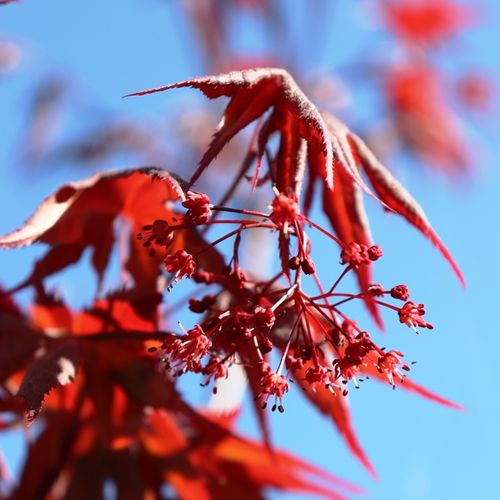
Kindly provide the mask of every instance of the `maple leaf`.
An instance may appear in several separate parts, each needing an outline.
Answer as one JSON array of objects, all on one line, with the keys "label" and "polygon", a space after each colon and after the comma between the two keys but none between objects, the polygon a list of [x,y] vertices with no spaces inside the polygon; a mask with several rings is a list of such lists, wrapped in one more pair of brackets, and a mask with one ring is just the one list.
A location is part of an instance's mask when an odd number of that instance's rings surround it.
[{"label": "maple leaf", "polygon": [[304,394],[307,399],[313,404],[320,413],[332,419],[333,422],[351,452],[370,473],[375,478],[377,475],[376,471],[359,441],[355,431],[353,421],[349,407],[348,400],[337,387],[332,389],[334,393],[326,387],[316,387],[313,391],[308,388],[306,383],[306,371],[313,365],[310,363],[301,368],[293,371],[293,375],[298,384],[305,389]]},{"label": "maple leaf", "polygon": [[[162,202],[184,200],[183,191],[178,181],[167,172],[157,168],[139,168],[126,170],[102,172],[82,181],[67,184],[58,189],[53,195],[47,197],[31,218],[20,228],[0,238],[0,245],[4,248],[18,248],[38,241],[53,244],[71,243],[82,240],[86,229],[85,224],[89,224],[88,219],[95,213],[117,215],[122,212],[125,216],[136,217],[134,210],[139,201],[147,202],[148,200],[136,200],[142,197],[141,187],[154,188],[147,191],[150,195],[155,194]],[[160,184],[160,193],[155,193],[154,184],[157,180]]]},{"label": "maple leaf", "polygon": [[4,382],[15,374],[24,370],[21,383],[16,395],[23,400],[28,422],[34,421],[46,395],[57,386],[70,383],[75,375],[78,362],[78,352],[76,344],[71,339],[63,338],[54,338],[44,334],[44,332],[31,326],[25,318],[4,313],[0,315],[0,381]]},{"label": "maple leaf", "polygon": [[[362,189],[345,170],[340,164],[335,170],[335,192],[333,193],[328,189],[323,189],[323,210],[336,234],[344,243],[356,242],[365,245],[372,245],[371,233],[362,198]],[[372,275],[372,265],[368,264],[355,269],[359,284],[360,290],[365,290],[373,282]],[[370,297],[365,297],[365,303],[372,316],[377,324],[382,328],[382,321],[376,305]]]},{"label": "maple leaf", "polygon": [[[293,379],[303,390],[302,392],[321,414],[330,417],[351,452],[375,478],[376,472],[358,439],[355,431],[348,402],[341,389],[334,386],[327,387],[323,384],[319,384],[312,389],[308,383],[306,374],[309,368],[313,367],[312,359],[299,366],[290,368]],[[296,315],[290,315],[279,320],[279,326],[273,333],[273,340],[284,352],[286,349],[286,338],[288,338],[291,326],[297,320]],[[319,327],[324,321],[312,310],[308,310],[305,314],[311,319],[306,321],[310,326],[310,332],[315,338],[318,334]],[[332,361],[335,357],[331,351],[323,349],[323,354],[325,358],[323,362],[326,367],[330,369]],[[289,348],[289,354],[292,359],[296,349]],[[301,349],[298,342],[297,349]]]},{"label": "maple leaf", "polygon": [[[179,181],[164,170],[153,168],[140,168],[129,170],[104,172],[79,182],[64,185],[42,203],[33,216],[19,229],[0,238],[0,248],[15,248],[39,242],[51,245],[51,249],[36,263],[30,276],[14,289],[17,290],[26,286],[39,284],[44,278],[79,260],[85,248],[92,248],[92,263],[100,283],[109,259],[115,237],[113,223],[119,216],[131,226],[128,240],[129,254],[124,266],[131,274],[136,285],[154,289],[162,256],[150,256],[136,237],[143,225],[157,219],[172,221],[177,214],[165,203],[185,200],[184,192]],[[179,230],[176,234],[172,247],[173,251],[185,247],[197,249],[202,243],[199,236],[188,230]]]},{"label": "maple leaf", "polygon": [[[280,135],[280,145],[275,162],[275,182],[280,192],[299,191],[302,183],[305,145],[310,172],[309,188],[304,203],[306,211],[311,202],[315,179],[320,178],[324,181],[324,209],[337,233],[346,244],[352,241],[363,243],[371,241],[366,218],[357,185],[374,196],[359,174],[357,165],[361,164],[367,174],[379,200],[389,208],[403,216],[427,236],[441,251],[463,283],[458,267],[428,222],[420,206],[379,162],[362,141],[341,122],[329,114],[321,114],[302,92],[289,74],[283,70],[268,68],[261,68],[193,79],[129,95],[143,95],[181,87],[191,87],[199,89],[210,99],[229,95],[230,101],[212,141],[191,179],[191,183],[195,182],[201,174],[229,140],[243,128],[273,107],[260,131],[259,148],[262,152],[271,134],[278,131]],[[362,290],[366,289],[371,280],[370,266],[356,271]],[[371,299],[367,298],[366,302],[371,313],[380,326],[381,320]],[[332,190],[334,178],[340,181],[340,189]],[[280,251],[286,261],[287,249],[281,244]],[[333,175],[335,163],[343,171]]]},{"label": "maple leaf", "polygon": [[37,349],[41,346],[42,334],[30,325],[24,318],[14,315],[2,312],[0,315],[0,381],[4,381],[18,370],[22,369],[25,365],[32,357]]},{"label": "maple leaf", "polygon": [[[424,398],[452,409],[459,410],[464,410],[463,406],[456,403],[435,393],[424,387],[418,384],[408,377],[406,377],[402,380],[398,378],[394,378],[395,387],[399,387],[410,392],[417,394]],[[370,366],[366,366],[363,370],[363,373],[381,381],[386,383],[386,378],[384,374]]]},{"label": "maple leaf", "polygon": [[222,119],[209,146],[190,180],[190,184],[194,183],[227,143],[241,130],[271,109],[270,115],[263,127],[262,142],[264,146],[272,132],[279,132],[281,136],[280,152],[278,156],[276,174],[278,189],[285,192],[292,187],[296,177],[296,167],[295,162],[299,152],[302,138],[306,141],[308,149],[316,153],[320,159],[320,167],[329,186],[333,187],[333,173],[332,166],[334,155],[339,153],[334,150],[325,122],[320,113],[299,87],[287,71],[275,68],[256,68],[212,76],[196,78],[161,87],[134,93],[128,96],[144,95],[176,88],[191,87],[200,90],[209,100],[224,96],[231,97]]},{"label": "maple leaf", "polygon": [[26,459],[19,477],[19,481],[11,492],[8,498],[15,500],[25,498],[44,498],[57,478],[58,473],[67,463],[74,442],[81,423],[69,412],[62,411],[52,414],[50,419],[46,419],[44,427],[38,436],[28,447]]},{"label": "maple leaf", "polygon": [[[96,302],[88,311],[73,313],[60,302],[38,290],[37,302],[31,310],[33,326],[24,317],[5,313],[0,313],[0,381],[4,382],[16,374],[23,371],[16,395],[23,400],[28,422],[32,422],[36,418],[45,399],[55,388],[72,383],[76,376],[82,360],[84,368],[89,366],[85,353],[99,353],[102,348],[105,352],[122,351],[121,363],[128,359],[129,371],[121,376],[121,367],[119,358],[112,358],[107,367],[112,371],[117,366],[114,376],[139,394],[140,390],[127,380],[135,378],[147,387],[149,368],[139,374],[136,372],[142,367],[139,354],[143,353],[145,341],[138,334],[156,331],[158,296],[147,292],[137,293],[131,291],[114,294],[107,299]],[[95,338],[90,334],[110,331],[110,329],[120,331],[125,337],[122,345],[112,336],[105,337],[99,342],[104,343],[104,347],[92,347]],[[167,394],[164,379],[156,377],[156,394]],[[130,339],[125,332],[131,330],[136,333]]]},{"label": "maple leaf", "polygon": [[[191,449],[186,446],[186,438],[181,434],[171,415],[161,410],[149,414],[150,426],[143,431],[143,441],[148,450],[157,457],[165,459],[169,456],[182,454],[193,469],[191,481],[178,476],[171,482],[181,496],[191,498],[195,492],[205,491],[206,498],[232,498],[236,495],[245,498],[262,498],[262,487],[271,487],[286,491],[297,491],[337,499],[346,497],[330,487],[322,486],[313,482],[319,479],[325,480],[332,485],[346,489],[352,493],[361,493],[358,488],[295,457],[280,450],[269,451],[259,443],[246,439],[234,434],[227,428],[216,428],[207,426],[207,422],[200,421],[205,432],[197,447]],[[196,478],[204,478],[205,487],[203,489]],[[217,477],[225,477],[227,481],[213,481]],[[174,439],[168,439],[172,434]]]}]

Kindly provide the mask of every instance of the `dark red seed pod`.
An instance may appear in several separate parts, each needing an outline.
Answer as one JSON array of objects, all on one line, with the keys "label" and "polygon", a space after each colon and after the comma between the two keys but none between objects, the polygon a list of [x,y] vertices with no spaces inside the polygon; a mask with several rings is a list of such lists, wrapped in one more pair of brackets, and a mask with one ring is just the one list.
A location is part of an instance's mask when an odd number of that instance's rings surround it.
[{"label": "dark red seed pod", "polygon": [[190,300],[189,298],[189,308],[192,312],[200,314],[204,312],[206,310],[202,302],[196,299],[191,298]]},{"label": "dark red seed pod", "polygon": [[306,259],[302,261],[301,266],[303,271],[306,275],[310,275],[315,273],[315,268],[314,264],[310,258],[306,256]]},{"label": "dark red seed pod", "polygon": [[261,341],[260,346],[262,353],[268,353],[272,351],[273,345],[271,341],[266,337]]}]

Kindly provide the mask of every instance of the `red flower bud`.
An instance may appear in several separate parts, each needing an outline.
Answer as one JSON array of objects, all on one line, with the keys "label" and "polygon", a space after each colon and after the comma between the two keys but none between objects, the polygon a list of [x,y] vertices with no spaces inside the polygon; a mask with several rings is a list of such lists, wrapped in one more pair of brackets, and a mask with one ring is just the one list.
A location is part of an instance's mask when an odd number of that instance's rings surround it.
[{"label": "red flower bud", "polygon": [[368,248],[368,256],[371,261],[375,261],[382,257],[383,255],[382,249],[377,245],[374,245]]},{"label": "red flower bud", "polygon": [[315,273],[315,267],[313,261],[308,257],[307,257],[301,262],[301,266],[303,271],[306,275],[310,275]]},{"label": "red flower bud", "polygon": [[380,284],[372,284],[367,287],[366,292],[370,295],[377,296],[382,296],[384,292],[384,287]]},{"label": "red flower bud", "polygon": [[188,209],[188,214],[194,223],[198,224],[202,224],[206,223],[212,212],[210,204],[210,199],[206,194],[197,192],[189,191],[186,196],[186,200],[181,204]]},{"label": "red flower bud", "polygon": [[398,285],[393,287],[390,291],[391,297],[401,300],[406,301],[408,300],[410,296],[408,288],[406,285]]}]

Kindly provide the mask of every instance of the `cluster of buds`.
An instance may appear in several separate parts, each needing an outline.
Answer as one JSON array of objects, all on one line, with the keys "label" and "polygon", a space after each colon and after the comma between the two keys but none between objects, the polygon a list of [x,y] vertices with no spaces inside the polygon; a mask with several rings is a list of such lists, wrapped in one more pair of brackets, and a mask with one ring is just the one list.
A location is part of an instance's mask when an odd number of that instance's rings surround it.
[{"label": "cluster of buds", "polygon": [[[200,385],[205,386],[209,385],[211,381],[215,382],[219,379],[227,378],[229,373],[229,367],[227,363],[227,359],[221,359],[216,356],[212,356],[201,370],[201,372],[205,377],[205,381]],[[215,384],[213,388],[213,393],[216,394],[217,392],[217,387]]]},{"label": "cluster of buds", "polygon": [[209,197],[204,193],[189,191],[186,195],[186,200],[181,204],[188,210],[186,215],[190,218],[190,220],[196,224],[205,224],[211,216],[212,212],[210,201]]},{"label": "cluster of buds", "polygon": [[189,299],[189,308],[192,312],[196,313],[201,314],[208,311],[215,304],[216,300],[216,296],[213,294],[209,294],[199,300],[192,298]]},{"label": "cluster of buds", "polygon": [[405,356],[401,352],[392,350],[384,354],[379,357],[376,366],[379,372],[385,374],[387,378],[393,387],[394,389],[396,385],[394,376],[398,378],[400,382],[403,382],[405,375],[400,371],[399,367],[406,372],[410,371],[409,365],[402,362],[401,357]]},{"label": "cluster of buds", "polygon": [[309,275],[314,274],[316,269],[314,263],[310,257],[306,256],[302,258],[295,256],[288,260],[288,267],[292,270],[296,270],[301,268],[305,275]]},{"label": "cluster of buds", "polygon": [[196,265],[192,255],[188,253],[184,250],[179,250],[174,254],[170,254],[165,257],[164,262],[167,272],[171,273],[175,273],[174,279],[179,279],[186,275],[187,279],[192,277],[196,270]]},{"label": "cluster of buds", "polygon": [[282,402],[284,395],[289,391],[289,386],[286,377],[277,372],[272,371],[268,362],[262,362],[260,365],[261,374],[260,383],[260,393],[256,396],[261,399],[262,403],[261,408],[266,409],[269,397],[274,397],[274,402],[272,407],[272,411],[278,410],[281,414],[285,411]]},{"label": "cluster of buds", "polygon": [[410,296],[408,288],[406,285],[398,285],[391,288],[390,293],[391,297],[399,300],[406,301],[408,300]]},{"label": "cluster of buds", "polygon": [[286,194],[277,192],[275,197],[269,206],[272,211],[269,218],[275,225],[279,231],[287,235],[289,227],[293,227],[297,220],[301,220],[301,214],[298,202],[297,197],[294,193]]},{"label": "cluster of buds", "polygon": [[209,353],[212,343],[205,333],[200,325],[196,325],[195,327],[186,332],[183,336],[169,335],[164,341],[162,347],[163,355],[161,360],[165,365],[168,370],[172,370],[176,376],[181,375],[187,372],[200,372],[202,368],[202,359]]},{"label": "cluster of buds", "polygon": [[166,271],[174,274],[174,280],[177,280],[185,276],[190,279],[196,272],[196,265],[194,257],[184,249],[178,250],[174,253],[168,253],[169,248],[174,240],[175,232],[189,227],[206,224],[212,213],[209,197],[203,193],[189,191],[186,195],[186,199],[182,204],[187,210],[185,215],[180,220],[174,219],[175,224],[169,224],[166,220],[160,219],[155,220],[152,224],[142,226],[142,230],[137,236],[138,240],[143,240],[144,247],[149,248],[150,257],[156,256],[159,247],[166,252],[163,261]]},{"label": "cluster of buds", "polygon": [[351,242],[342,249],[341,256],[341,264],[348,264],[354,268],[368,264],[372,261],[375,261],[382,257],[383,254],[381,248],[377,245],[370,246],[353,242]]}]

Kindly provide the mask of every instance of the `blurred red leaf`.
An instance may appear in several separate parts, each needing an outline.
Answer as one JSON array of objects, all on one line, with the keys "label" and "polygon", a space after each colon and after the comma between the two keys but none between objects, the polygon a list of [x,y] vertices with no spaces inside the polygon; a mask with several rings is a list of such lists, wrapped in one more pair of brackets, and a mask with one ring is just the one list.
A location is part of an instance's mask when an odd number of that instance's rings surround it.
[{"label": "blurred red leaf", "polygon": [[28,422],[32,422],[38,414],[45,396],[52,390],[60,385],[65,385],[71,383],[74,379],[78,367],[80,355],[77,342],[73,339],[69,338],[64,338],[60,339],[55,339],[51,342],[47,342],[42,352],[38,353],[29,365],[25,373],[20,387],[17,393],[24,400],[26,409]]},{"label": "blurred red leaf", "polygon": [[433,46],[448,40],[469,26],[475,21],[476,13],[472,5],[465,5],[454,0],[389,0],[381,3],[382,14],[388,26],[395,34],[408,43],[427,45]]},{"label": "blurred red leaf", "polygon": [[420,62],[410,65],[403,65],[390,69],[386,69],[383,76],[384,82],[383,89],[387,97],[390,113],[394,117],[396,132],[405,146],[431,164],[441,168],[446,172],[452,174],[462,173],[470,169],[472,159],[460,120],[447,101],[443,92],[443,84],[441,76],[434,68]]},{"label": "blurred red leaf", "polygon": [[305,375],[308,367],[314,366],[311,363],[303,368],[294,372],[294,380],[301,386],[305,388],[304,394],[321,413],[331,418],[349,448],[353,454],[374,477],[377,475],[375,469],[366,454],[356,435],[347,398],[341,394],[341,390],[332,387],[334,394],[328,389],[322,386],[318,386],[313,390],[307,387]]},{"label": "blurred red leaf", "polygon": [[[98,302],[88,311],[74,314],[71,330],[63,333],[68,326],[67,309],[47,295],[39,294],[38,303],[33,311],[38,325],[60,333],[60,338],[44,338],[45,353],[31,359],[19,390],[30,408],[36,406],[47,391],[45,410],[41,414],[44,426],[31,445],[21,475],[21,481],[8,498],[17,499],[60,494],[56,491],[85,498],[100,496],[105,481],[111,478],[122,498],[141,498],[147,490],[157,492],[166,481],[184,498],[232,498],[243,488],[249,498],[263,498],[263,490],[270,487],[339,499],[345,498],[338,487],[357,494],[357,488],[293,456],[280,451],[271,452],[263,446],[233,434],[229,429],[194,411],[183,402],[168,379],[160,373],[145,349],[149,332],[154,335],[157,301],[132,291],[118,293]],[[73,384],[62,386],[62,382],[72,382],[72,377],[61,381],[61,374],[76,376]],[[74,370],[61,365],[60,359],[72,361]],[[124,326],[131,328],[136,337],[127,339]],[[143,330],[144,340],[140,335],[137,329]],[[80,369],[76,371],[78,357]]]},{"label": "blurred red leaf", "polygon": [[[118,217],[123,218],[130,226],[128,239],[129,253],[125,266],[130,272],[136,284],[147,287],[154,287],[162,257],[151,257],[136,237],[142,226],[156,219],[172,220],[176,213],[165,203],[184,200],[184,192],[178,181],[165,171],[152,168],[143,168],[120,171],[112,171],[101,173],[82,181],[65,185],[43,202],[32,217],[20,229],[0,238],[0,248],[13,248],[40,242],[51,245],[52,249],[36,263],[31,275],[15,289],[38,284],[46,277],[77,261],[88,246],[93,249],[92,262],[100,281],[107,265],[114,240],[113,224]],[[176,245],[183,249],[182,237],[178,238]],[[178,235],[187,233],[179,230]]]},{"label": "blurred red leaf", "polygon": [[28,322],[21,317],[4,313],[0,313],[0,381],[3,381],[17,371],[24,368],[35,352],[42,344],[43,335],[38,331],[30,326]]}]

